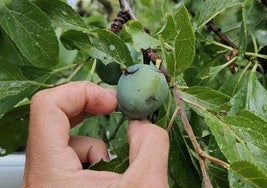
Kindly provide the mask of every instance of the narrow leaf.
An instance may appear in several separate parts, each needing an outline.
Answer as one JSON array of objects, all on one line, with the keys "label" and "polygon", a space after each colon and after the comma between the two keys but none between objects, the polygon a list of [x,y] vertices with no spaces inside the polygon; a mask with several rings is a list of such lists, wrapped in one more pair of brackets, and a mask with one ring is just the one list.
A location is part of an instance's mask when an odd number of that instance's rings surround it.
[{"label": "narrow leaf", "polygon": [[177,12],[174,17],[174,19],[176,23],[176,30],[178,34],[177,35],[175,39],[174,62],[168,62],[167,66],[168,70],[172,76],[176,77],[176,76],[181,73],[185,71],[184,70],[190,66],[193,60],[195,51],[195,40],[193,31],[189,15],[185,6],[182,6]]}]

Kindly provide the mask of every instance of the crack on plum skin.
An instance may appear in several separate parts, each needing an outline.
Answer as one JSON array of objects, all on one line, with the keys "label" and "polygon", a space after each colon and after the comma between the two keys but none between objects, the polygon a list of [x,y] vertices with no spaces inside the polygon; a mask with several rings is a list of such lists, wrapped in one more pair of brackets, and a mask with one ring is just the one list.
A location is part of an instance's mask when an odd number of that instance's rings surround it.
[{"label": "crack on plum skin", "polygon": [[155,96],[151,96],[145,100],[145,103],[149,105],[159,101],[158,98],[157,100]]}]

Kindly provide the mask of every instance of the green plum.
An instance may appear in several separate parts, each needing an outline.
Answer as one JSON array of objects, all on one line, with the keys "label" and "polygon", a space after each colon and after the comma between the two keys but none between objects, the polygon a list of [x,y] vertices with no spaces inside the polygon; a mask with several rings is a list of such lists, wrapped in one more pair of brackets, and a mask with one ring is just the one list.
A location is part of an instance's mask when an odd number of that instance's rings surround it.
[{"label": "green plum", "polygon": [[132,119],[141,119],[145,118],[151,114],[159,108],[163,104],[167,97],[169,88],[168,84],[165,77],[160,70],[159,70],[153,65],[141,64],[137,64],[127,68],[127,69],[121,76],[118,83],[117,87],[117,91],[118,107],[121,112]]}]

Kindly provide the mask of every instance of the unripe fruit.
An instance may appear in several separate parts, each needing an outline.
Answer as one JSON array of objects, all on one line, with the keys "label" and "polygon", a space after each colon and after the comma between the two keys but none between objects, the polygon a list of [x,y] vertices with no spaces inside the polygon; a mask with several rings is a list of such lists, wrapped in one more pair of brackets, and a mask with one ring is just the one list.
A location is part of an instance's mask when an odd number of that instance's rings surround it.
[{"label": "unripe fruit", "polygon": [[164,102],[168,95],[168,88],[169,90],[168,84],[164,75],[153,65],[139,64],[135,64],[137,65],[130,66],[121,76],[118,83],[117,87],[117,91],[118,107],[121,112],[129,117],[133,119],[141,119],[146,117],[151,114],[161,106]]}]

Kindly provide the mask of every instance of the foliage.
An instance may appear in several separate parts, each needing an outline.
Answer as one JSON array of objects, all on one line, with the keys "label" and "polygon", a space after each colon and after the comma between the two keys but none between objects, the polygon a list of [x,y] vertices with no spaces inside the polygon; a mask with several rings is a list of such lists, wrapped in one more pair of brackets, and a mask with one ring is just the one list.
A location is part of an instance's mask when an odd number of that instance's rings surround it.
[{"label": "foliage", "polygon": [[[154,0],[136,0],[133,4],[137,20],[127,22],[119,33],[115,34],[109,31],[110,25],[114,19],[119,8],[119,4],[112,1],[108,2],[112,9],[96,1],[91,1],[79,10],[75,10],[63,1],[55,0],[6,0],[0,3],[0,155],[3,156],[13,152],[19,147],[25,145],[28,127],[30,97],[39,90],[52,87],[72,81],[83,80],[94,82],[104,87],[117,87],[103,83],[96,72],[96,64],[99,60],[106,65],[112,62],[118,63],[122,69],[143,61],[142,49],[153,48],[163,57],[163,63],[169,73],[179,85],[188,118],[199,144],[206,153],[228,164],[227,169],[207,159],[209,173],[214,187],[267,187],[267,112],[266,71],[261,63],[266,63],[267,55],[258,53],[267,43],[266,31],[267,9],[261,1],[255,0],[186,0],[182,1]],[[102,161],[90,167],[96,170],[108,170],[122,173],[127,167],[127,119],[123,119],[121,112],[117,111],[106,116],[91,117],[73,129],[72,134],[86,135],[103,139],[107,144],[112,154],[118,156],[109,163]],[[169,176],[170,187],[201,187],[203,182],[197,154],[187,135],[179,114],[174,120],[170,133]],[[176,108],[174,96],[170,93],[168,99],[151,120],[166,129]],[[211,20],[229,40],[233,42],[238,50],[238,54],[233,53],[235,49],[214,32],[209,32],[206,26]],[[234,64],[234,71],[228,67]],[[148,28],[150,33],[145,32],[144,28]]]}]

